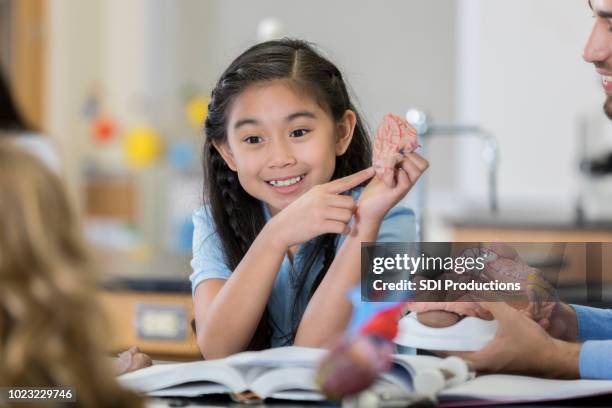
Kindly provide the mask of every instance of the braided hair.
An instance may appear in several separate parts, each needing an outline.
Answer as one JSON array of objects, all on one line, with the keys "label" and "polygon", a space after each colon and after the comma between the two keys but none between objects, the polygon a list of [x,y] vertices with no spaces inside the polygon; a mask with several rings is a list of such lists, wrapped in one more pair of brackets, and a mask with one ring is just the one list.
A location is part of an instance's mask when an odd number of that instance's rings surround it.
[{"label": "braided hair", "polygon": [[[344,177],[371,166],[371,144],[365,124],[352,103],[345,83],[340,72],[334,64],[319,54],[311,44],[301,40],[285,38],[254,45],[236,58],[222,74],[212,92],[204,127],[205,141],[203,149],[204,193],[213,222],[220,238],[227,265],[231,271],[236,268],[265,224],[265,218],[260,201],[247,193],[240,184],[236,173],[229,168],[213,144],[227,143],[227,123],[233,101],[248,87],[256,83],[281,79],[313,99],[336,121],[340,120],[348,109],[354,111],[357,118],[352,140],[346,152],[341,156],[337,156],[333,179]],[[316,239],[303,268],[295,272],[291,280],[297,293],[293,307],[291,332],[287,334],[287,341],[292,342],[304,311],[299,308],[297,302],[304,289],[304,283],[319,255],[324,254],[323,268],[317,272],[313,288],[307,296],[311,297],[334,259],[337,234],[324,234]],[[266,309],[247,349],[253,350],[270,347],[271,323]]]}]

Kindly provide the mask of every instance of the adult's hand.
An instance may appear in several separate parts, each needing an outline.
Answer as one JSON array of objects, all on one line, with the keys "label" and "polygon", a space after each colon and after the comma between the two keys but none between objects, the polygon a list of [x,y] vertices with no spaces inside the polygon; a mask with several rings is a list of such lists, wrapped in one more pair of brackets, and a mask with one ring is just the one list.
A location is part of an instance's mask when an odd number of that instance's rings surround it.
[{"label": "adult's hand", "polygon": [[496,335],[493,340],[482,349],[475,352],[447,352],[442,354],[461,356],[475,371],[487,373],[503,373],[520,374],[553,378],[579,378],[579,362],[580,344],[567,342],[551,337],[542,327],[522,313],[503,302],[480,302],[480,306],[489,311],[498,322],[498,327]]},{"label": "adult's hand", "polygon": [[578,327],[576,311],[569,305],[558,301],[555,305],[549,318],[538,321],[539,324],[552,336],[559,339],[573,342],[578,341]]}]

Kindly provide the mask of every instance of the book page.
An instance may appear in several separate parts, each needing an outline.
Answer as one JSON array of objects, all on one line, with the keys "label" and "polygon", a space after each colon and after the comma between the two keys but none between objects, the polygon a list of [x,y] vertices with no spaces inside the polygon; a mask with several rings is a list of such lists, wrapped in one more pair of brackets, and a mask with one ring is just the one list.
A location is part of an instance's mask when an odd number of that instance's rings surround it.
[{"label": "book page", "polygon": [[148,397],[178,397],[193,398],[204,395],[219,394],[227,394],[231,392],[229,388],[223,385],[209,382],[199,382],[195,383],[189,383],[146,393]]},{"label": "book page", "polygon": [[[276,393],[283,391],[308,391],[309,394],[318,393],[318,387],[315,381],[316,372],[313,368],[295,367],[290,367],[271,370],[259,376],[256,380],[251,383],[249,388],[258,395],[263,398],[269,397]],[[321,399],[326,399],[321,395]]]},{"label": "book page", "polygon": [[[270,379],[268,373],[284,367],[309,367],[311,374],[318,365],[320,358],[325,354],[326,350],[322,349],[299,347],[284,347],[255,352],[243,352],[221,359],[185,363],[156,365],[129,373],[119,377],[119,381],[125,386],[140,392],[149,393],[162,390],[164,395],[176,395],[169,387],[178,387],[176,392],[191,395],[207,394],[219,389],[212,387],[210,383],[220,384],[235,393],[239,393],[249,389],[249,384],[255,382],[261,377]],[[312,381],[304,383],[309,387]]]},{"label": "book page", "polygon": [[188,383],[209,381],[222,385],[235,392],[241,392],[247,389],[247,385],[240,371],[235,368],[223,363],[223,360],[211,360],[209,361],[201,361],[186,363],[155,365],[128,373],[118,377],[118,381],[125,387],[141,392],[150,392]]},{"label": "book page", "polygon": [[556,400],[590,396],[612,392],[612,381],[600,380],[556,380],[522,376],[494,374],[490,375],[484,375],[443,391],[440,395],[441,400],[465,400],[474,399],[496,401],[533,401]]},{"label": "book page", "polygon": [[[321,359],[328,350],[299,347],[284,347],[255,352],[247,352],[239,353],[223,359],[186,363],[157,365],[120,376],[119,381],[128,388],[158,396],[193,396],[224,392],[242,393],[249,390],[264,398],[272,396],[278,398],[302,398],[309,400],[323,400],[315,381],[316,370]],[[414,391],[412,379],[417,371],[429,368],[440,368],[444,366],[444,359],[430,356],[394,355],[395,364],[392,370],[381,375],[377,382],[410,393]]]}]

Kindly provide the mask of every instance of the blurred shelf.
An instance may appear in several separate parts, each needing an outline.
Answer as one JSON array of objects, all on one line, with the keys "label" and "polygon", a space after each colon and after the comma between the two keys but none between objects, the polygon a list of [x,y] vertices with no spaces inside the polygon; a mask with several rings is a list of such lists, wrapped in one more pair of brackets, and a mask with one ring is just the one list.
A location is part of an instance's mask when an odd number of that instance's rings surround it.
[{"label": "blurred shelf", "polygon": [[547,214],[538,211],[530,212],[505,212],[499,215],[495,215],[487,213],[470,213],[460,217],[445,218],[445,223],[450,226],[454,241],[463,242],[497,241],[512,242],[612,242],[612,222],[608,221],[594,222],[584,222],[580,223],[568,217],[552,213]]},{"label": "blurred shelf", "polygon": [[[525,233],[528,238],[535,232],[537,237],[557,235],[569,238],[579,238],[583,236],[590,238],[592,242],[612,242],[612,220],[590,221],[579,221],[566,214],[557,214],[553,212],[533,211],[504,211],[500,214],[493,214],[480,211],[476,213],[470,213],[460,216],[447,217],[444,222],[462,233],[469,231],[477,231],[491,236],[491,232],[496,232],[505,236],[511,235],[515,237],[520,233]],[[557,242],[569,242],[572,240],[564,239]],[[555,242],[548,239],[543,240],[537,239],[541,241]],[[518,241],[525,241],[524,237]],[[577,241],[585,241],[583,238]]]},{"label": "blurred shelf", "polygon": [[100,290],[99,297],[105,314],[111,325],[111,334],[108,345],[109,351],[116,353],[125,350],[132,346],[137,346],[154,359],[187,360],[201,359],[194,332],[191,326],[193,315],[193,303],[190,293],[163,293],[117,290],[112,291]]},{"label": "blurred shelf", "polygon": [[[190,292],[189,285],[189,276],[191,272],[190,260],[191,254],[155,249],[128,250],[124,251],[107,249],[94,246],[94,253],[97,263],[100,267],[103,279],[103,287],[111,288],[142,290],[150,290],[160,292],[174,291],[185,292]],[[168,284],[168,289],[163,285]]]},{"label": "blurred shelf", "polygon": [[563,266],[555,272],[559,297],[564,301],[592,306],[608,307],[612,305],[612,225],[605,223],[578,224],[557,219],[542,217],[537,223],[533,218],[485,217],[469,217],[454,221],[450,220],[452,228],[452,241],[457,242],[492,242],[515,243],[567,243],[563,248],[561,256]]},{"label": "blurred shelf", "polygon": [[125,350],[132,346],[137,346],[154,359],[185,360],[201,359],[191,324],[193,317],[193,303],[189,278],[190,269],[189,262],[191,255],[159,250],[146,250],[124,251],[95,248],[94,252],[102,273],[102,280],[99,286],[100,299],[112,328],[108,351],[117,352]]}]

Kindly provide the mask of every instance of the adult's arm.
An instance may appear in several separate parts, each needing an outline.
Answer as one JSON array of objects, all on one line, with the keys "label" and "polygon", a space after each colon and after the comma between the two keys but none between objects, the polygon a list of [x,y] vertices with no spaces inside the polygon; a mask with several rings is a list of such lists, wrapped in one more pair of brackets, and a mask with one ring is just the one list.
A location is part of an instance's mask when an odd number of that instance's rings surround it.
[{"label": "adult's arm", "polygon": [[612,340],[612,310],[608,309],[603,309],[578,305],[571,305],[575,311],[575,315],[577,323],[578,337],[579,341],[598,340]]},{"label": "adult's arm", "polygon": [[581,378],[600,379],[612,379],[612,310],[608,309],[602,309],[578,305],[571,305],[575,311],[579,341],[585,341],[581,349],[579,358],[580,374]]},{"label": "adult's arm", "polygon": [[579,363],[580,377],[587,379],[612,379],[612,340],[591,340],[583,343],[581,349],[579,357]]}]

